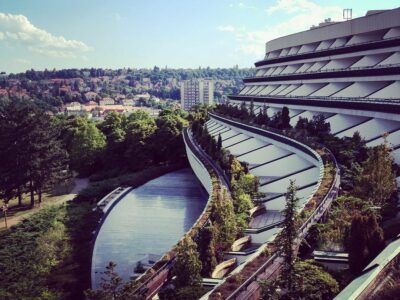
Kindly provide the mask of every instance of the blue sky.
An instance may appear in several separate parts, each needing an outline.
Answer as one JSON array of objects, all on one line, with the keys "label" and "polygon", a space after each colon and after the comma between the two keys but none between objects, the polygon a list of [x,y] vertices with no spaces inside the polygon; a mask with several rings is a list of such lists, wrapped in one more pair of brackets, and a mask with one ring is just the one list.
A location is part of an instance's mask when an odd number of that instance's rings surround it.
[{"label": "blue sky", "polygon": [[338,20],[342,18],[342,8],[353,8],[353,17],[363,16],[368,9],[386,9],[400,6],[399,0],[352,0],[350,5],[348,0],[240,0],[139,0],[0,0],[0,71],[17,72],[32,68],[39,70],[47,68],[94,67],[117,68],[123,67],[140,68],[150,68],[154,66],[177,68],[218,67],[230,67],[237,64],[241,67],[250,67],[256,61],[262,58],[266,41],[280,36],[304,30],[328,17]]}]

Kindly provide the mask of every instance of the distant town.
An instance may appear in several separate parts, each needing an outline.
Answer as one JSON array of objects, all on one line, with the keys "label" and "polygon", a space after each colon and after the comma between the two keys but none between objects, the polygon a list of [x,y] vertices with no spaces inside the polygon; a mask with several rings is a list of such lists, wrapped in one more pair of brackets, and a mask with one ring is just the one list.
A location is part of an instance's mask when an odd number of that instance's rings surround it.
[{"label": "distant town", "polygon": [[104,69],[81,69],[49,70],[41,71],[29,70],[24,73],[14,74],[0,73],[0,97],[31,99],[45,109],[54,113],[64,113],[68,115],[78,115],[101,119],[110,112],[117,112],[129,114],[139,109],[148,111],[152,115],[157,115],[161,109],[169,108],[180,108],[182,93],[181,88],[185,81],[207,80],[212,88],[210,97],[211,101],[219,102],[229,94],[237,93],[242,88],[242,78],[254,75],[254,69],[240,69],[236,67],[225,69],[200,68],[196,69],[172,69],[155,67],[151,69],[120,69],[116,70]]}]

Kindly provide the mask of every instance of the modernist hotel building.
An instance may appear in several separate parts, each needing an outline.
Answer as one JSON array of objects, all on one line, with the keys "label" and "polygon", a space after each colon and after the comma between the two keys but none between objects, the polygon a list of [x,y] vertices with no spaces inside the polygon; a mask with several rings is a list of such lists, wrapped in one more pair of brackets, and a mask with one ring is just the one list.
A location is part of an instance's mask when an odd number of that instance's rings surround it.
[{"label": "modernist hotel building", "polygon": [[391,10],[379,11],[369,11],[366,16],[338,23],[326,22],[305,31],[275,39],[266,43],[266,51],[264,59],[255,63],[256,73],[254,77],[244,79],[245,86],[238,95],[229,96],[232,105],[253,102],[257,114],[265,104],[268,108],[268,114],[272,115],[284,106],[290,108],[291,124],[295,125],[300,117],[310,118],[322,113],[331,126],[331,132],[339,137],[352,136],[357,130],[366,141],[369,147],[384,142],[384,134],[393,149],[395,161],[400,164],[400,8]]}]

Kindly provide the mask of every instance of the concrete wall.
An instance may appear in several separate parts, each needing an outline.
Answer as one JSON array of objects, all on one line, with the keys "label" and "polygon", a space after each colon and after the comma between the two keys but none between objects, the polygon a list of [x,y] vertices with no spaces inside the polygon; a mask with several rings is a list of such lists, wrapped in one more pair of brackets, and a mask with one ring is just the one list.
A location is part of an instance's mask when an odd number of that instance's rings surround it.
[{"label": "concrete wall", "polygon": [[196,176],[199,180],[204,188],[208,192],[209,196],[212,195],[212,181],[210,175],[205,167],[202,163],[195,155],[188,146],[186,141],[185,139],[185,144],[187,156],[191,167]]}]

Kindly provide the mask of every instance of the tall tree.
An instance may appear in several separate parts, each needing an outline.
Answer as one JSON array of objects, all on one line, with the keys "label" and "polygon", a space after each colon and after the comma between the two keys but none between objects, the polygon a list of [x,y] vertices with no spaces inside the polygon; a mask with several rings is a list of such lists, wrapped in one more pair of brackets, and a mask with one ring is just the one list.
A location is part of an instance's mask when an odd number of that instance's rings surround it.
[{"label": "tall tree", "polygon": [[155,161],[160,162],[176,161],[177,160],[184,155],[184,151],[182,134],[182,130],[189,125],[186,119],[183,118],[184,114],[179,110],[175,110],[170,113],[163,115],[156,120],[157,129],[154,135],[153,142],[154,147]]},{"label": "tall tree", "polygon": [[255,100],[251,99],[249,109],[250,118],[251,118],[253,119],[255,115],[254,112],[254,101]]},{"label": "tall tree", "polygon": [[[60,138],[60,129],[52,123],[48,115],[39,111],[36,116],[34,126],[29,134],[29,154],[27,158],[29,162],[28,174],[30,183],[31,183],[38,196],[39,206],[42,201],[42,193],[55,184],[69,177],[68,162],[68,155],[65,149],[64,151]],[[33,206],[33,200],[31,197],[31,206]]]},{"label": "tall tree", "polygon": [[217,146],[218,151],[220,151],[222,148],[222,138],[220,133],[219,132]]},{"label": "tall tree", "polygon": [[214,269],[217,264],[216,254],[215,243],[216,234],[215,229],[212,224],[209,226],[204,228],[199,234],[198,249],[199,247],[199,258],[202,263],[202,269],[201,274],[205,277],[210,277]]},{"label": "tall tree", "polygon": [[290,121],[289,110],[285,105],[282,109],[281,118],[281,129],[286,129],[291,128]]},{"label": "tall tree", "polygon": [[124,156],[129,165],[131,170],[138,170],[142,169],[149,164],[152,160],[152,144],[151,146],[152,139],[157,129],[156,123],[154,119],[149,114],[139,111],[129,116],[128,121],[126,132],[125,147],[125,152]]},{"label": "tall tree", "polygon": [[27,182],[28,160],[26,159],[28,154],[26,146],[28,142],[27,136],[34,120],[30,118],[30,111],[34,108],[31,103],[24,102],[14,98],[10,101],[2,102],[0,109],[0,190],[3,198],[6,202],[17,195],[20,206],[22,203],[22,193]]},{"label": "tall tree", "polygon": [[211,215],[211,219],[217,233],[216,239],[216,243],[217,255],[219,255],[218,260],[220,261],[224,251],[228,249],[231,244],[233,243],[237,236],[237,227],[233,203],[226,190],[218,192],[214,197]]},{"label": "tall tree", "polygon": [[197,245],[189,236],[185,236],[177,248],[176,260],[173,269],[173,273],[176,277],[174,283],[177,288],[192,287],[196,287],[200,286],[201,282],[201,278],[200,274],[202,266],[197,250]]},{"label": "tall tree", "polygon": [[94,123],[85,118],[76,118],[71,125],[67,128],[68,134],[67,133],[68,139],[67,148],[70,154],[71,168],[83,175],[88,175],[102,168],[99,166],[101,153],[104,151],[106,144],[106,139],[102,132],[98,129]]},{"label": "tall tree", "polygon": [[396,186],[395,181],[395,176],[393,168],[393,159],[390,154],[390,149],[385,143],[369,150],[368,158],[362,165],[362,172],[356,181],[355,194],[361,198],[362,198],[377,206],[384,207],[388,204],[388,200],[394,191]]},{"label": "tall tree", "polygon": [[20,198],[23,188],[27,183],[31,199],[31,206],[34,206],[34,192],[38,193],[40,204],[43,191],[60,180],[65,176],[69,175],[67,163],[67,154],[62,148],[61,141],[59,140],[60,132],[59,127],[52,121],[50,116],[29,101],[23,100],[14,100],[7,103],[2,107],[0,115],[0,140],[2,144],[0,148],[0,160],[2,160],[0,168],[2,175],[0,182],[1,188],[6,199],[16,195]]},{"label": "tall tree", "polygon": [[294,276],[295,276],[294,272],[295,260],[294,246],[295,240],[297,236],[298,222],[297,223],[298,215],[297,211],[299,199],[296,195],[297,191],[297,188],[294,180],[290,180],[290,183],[286,195],[286,206],[282,213],[283,213],[284,219],[283,227],[278,243],[279,248],[284,261],[282,277],[286,286],[290,293],[293,288]]},{"label": "tall tree", "polygon": [[349,260],[350,270],[355,274],[361,272],[371,259],[372,259],[383,249],[384,245],[383,232],[377,222],[374,214],[369,214],[368,216],[364,216],[357,214],[353,218],[348,239],[348,243]]}]

